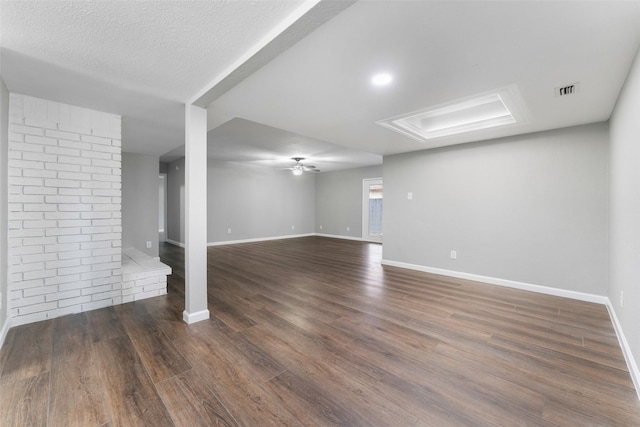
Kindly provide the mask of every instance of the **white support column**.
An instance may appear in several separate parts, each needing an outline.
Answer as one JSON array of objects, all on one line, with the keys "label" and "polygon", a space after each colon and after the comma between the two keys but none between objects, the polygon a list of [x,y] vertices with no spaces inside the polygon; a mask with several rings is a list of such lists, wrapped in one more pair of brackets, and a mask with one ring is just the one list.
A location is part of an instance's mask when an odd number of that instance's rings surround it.
[{"label": "white support column", "polygon": [[185,177],[186,182],[185,221],[186,234],[185,249],[185,309],[183,313],[183,318],[186,323],[193,323],[210,318],[207,303],[207,156],[207,110],[187,103],[185,107],[185,146],[186,154]]}]

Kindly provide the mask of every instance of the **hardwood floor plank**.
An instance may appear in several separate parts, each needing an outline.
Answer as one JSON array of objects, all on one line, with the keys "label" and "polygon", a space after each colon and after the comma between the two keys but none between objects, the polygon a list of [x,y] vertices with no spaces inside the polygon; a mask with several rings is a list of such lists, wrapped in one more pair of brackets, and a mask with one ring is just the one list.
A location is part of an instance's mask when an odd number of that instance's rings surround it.
[{"label": "hardwood floor plank", "polygon": [[37,376],[50,372],[51,364],[52,341],[53,325],[52,321],[43,321],[30,324],[18,326],[14,329],[15,336],[10,342],[10,347],[7,348],[7,353],[0,376],[0,385],[15,381]]},{"label": "hardwood floor plank", "polygon": [[49,407],[48,426],[100,426],[110,421],[110,415],[98,369],[91,339],[86,314],[82,314],[62,317],[54,320],[53,346],[50,400]]},{"label": "hardwood floor plank", "polygon": [[285,409],[275,402],[269,394],[249,375],[238,366],[235,360],[228,360],[221,356],[214,345],[210,344],[203,338],[185,336],[175,341],[187,360],[191,361],[197,374],[204,379],[211,390],[239,424],[249,426],[258,425],[262,426],[281,425],[297,426],[302,424]]},{"label": "hardwood floor plank", "polygon": [[459,340],[469,340],[475,342],[486,342],[491,338],[492,334],[482,329],[471,327],[464,327],[454,319],[443,319],[436,317],[429,320],[419,319],[413,319],[405,323],[405,326],[425,335],[429,336],[442,342],[455,342]]},{"label": "hardwood floor plank", "polygon": [[400,348],[405,348],[421,352],[429,353],[440,341],[433,337],[419,332],[406,326],[397,324],[384,319],[378,319],[367,316],[362,317],[360,316],[356,318],[344,317],[331,324],[339,329],[349,331],[351,335],[354,339],[365,339],[382,340]]},{"label": "hardwood floor plank", "polygon": [[157,388],[174,422],[177,427],[218,426],[230,427],[239,425],[201,378],[195,371],[191,370],[157,384]]},{"label": "hardwood floor plank", "polygon": [[285,321],[305,331],[308,336],[315,336],[324,340],[335,343],[337,345],[343,345],[353,340],[357,336],[353,332],[338,328],[333,325],[333,322],[329,324],[318,321],[312,318],[305,317],[304,315],[292,313],[288,308],[276,305],[268,304],[264,304],[262,308],[253,312],[251,316],[257,323],[268,322],[280,323]]},{"label": "hardwood floor plank", "polygon": [[91,332],[92,340],[96,342],[126,335],[126,332],[121,322],[115,307],[113,306],[87,312],[86,316],[89,323],[89,328]]},{"label": "hardwood floor plank", "polygon": [[[273,392],[281,399],[282,404],[298,417],[308,416],[310,411],[315,412],[319,419],[327,415],[330,420],[342,413],[345,420],[337,424],[356,425],[413,425],[418,419],[386,399],[383,393],[378,393],[370,387],[372,381],[362,381],[362,377],[350,375],[349,370],[333,353],[333,349],[330,344],[326,347],[296,331],[293,325],[285,334],[290,338],[285,338],[277,332],[277,328],[262,324],[241,332],[253,342],[270,352],[274,358],[287,361],[289,370],[262,385]],[[319,396],[317,401],[306,397],[301,401],[297,400],[311,393]],[[301,378],[307,380],[303,385]]]},{"label": "hardwood floor plank", "polygon": [[441,344],[436,348],[435,353],[443,353],[456,359],[460,363],[472,369],[486,372],[527,388],[560,402],[565,402],[568,406],[579,405],[586,414],[593,411],[594,416],[599,416],[596,407],[600,405],[608,405],[612,408],[618,408],[622,411],[636,414],[636,418],[640,417],[640,405],[635,395],[601,381],[598,385],[585,383],[578,371],[559,369],[552,364],[543,364],[536,360],[517,352],[513,352],[489,345],[481,346],[471,343],[459,343],[455,345]]},{"label": "hardwood floor plank", "polygon": [[117,312],[119,320],[125,329],[128,335],[133,337],[154,334],[160,332],[158,324],[158,319],[154,318],[146,309],[147,304],[142,300],[114,306],[116,312]]},{"label": "hardwood floor plank", "polygon": [[552,422],[555,425],[563,427],[586,426],[629,427],[637,424],[637,414],[625,412],[627,411],[610,413],[603,407],[604,411],[585,411],[579,406],[574,406],[569,402],[550,399],[545,403],[545,408],[543,416],[545,420]]},{"label": "hardwood floor plank", "polygon": [[17,328],[10,328],[6,335],[4,343],[0,349],[0,376],[6,363],[9,356],[10,350],[13,347],[13,342],[15,338],[16,334]]},{"label": "hardwood floor plank", "polygon": [[171,377],[178,375],[191,369],[190,365],[179,353],[174,347],[170,340],[161,332],[148,335],[137,335],[131,338],[143,363],[147,370],[152,381],[157,383]]},{"label": "hardwood floor plank", "polygon": [[160,298],[151,298],[140,301],[138,307],[145,310],[147,314],[153,317],[154,321],[154,329],[163,333],[173,342],[175,338],[186,334],[188,335],[196,332],[194,325],[190,325],[184,322],[182,315],[184,308],[184,296],[183,296],[174,291]]},{"label": "hardwood floor plank", "polygon": [[356,340],[345,347],[362,358],[372,359],[375,364],[383,366],[393,374],[407,381],[417,381],[420,385],[429,387],[430,392],[439,404],[443,406],[450,405],[472,415],[474,419],[481,420],[489,425],[525,425],[541,418],[541,411],[536,414],[527,410],[531,402],[527,400],[535,393],[523,392],[515,386],[505,387],[506,382],[487,381],[487,376],[479,376],[473,371],[459,367],[451,369],[451,365],[440,363],[432,357],[428,358],[429,364],[421,364],[418,360],[380,342]]},{"label": "hardwood floor plank", "polygon": [[474,417],[467,411],[462,410],[450,401],[441,399],[438,391],[428,384],[422,384],[418,381],[411,381],[396,375],[388,370],[379,366],[368,359],[363,358],[352,352],[342,352],[336,356],[349,366],[349,374],[361,379],[363,375],[372,379],[363,379],[369,388],[384,396],[388,400],[409,413],[418,417],[417,425],[440,426],[469,426],[490,425]]},{"label": "hardwood floor plank", "polygon": [[495,313],[478,312],[473,314],[453,314],[451,318],[475,328],[483,328],[486,332],[499,335],[517,341],[521,341],[566,354],[618,369],[626,370],[626,363],[622,357],[612,357],[609,350],[605,353],[592,350],[584,347],[584,336],[574,334],[578,331],[568,333],[557,327],[553,328],[551,324],[545,327],[539,327],[533,322],[528,322],[518,316],[505,316]]},{"label": "hardwood floor plank", "polygon": [[[369,420],[364,417],[352,406],[347,406],[348,402],[341,399],[339,394],[329,394],[307,378],[303,379],[291,372],[287,371],[263,384],[264,388],[277,398],[283,406],[289,409],[304,425],[329,425],[360,426],[371,425]],[[384,425],[381,420],[378,420],[380,426]]]},{"label": "hardwood floor plank", "polygon": [[[197,332],[194,325],[190,325],[185,323],[182,319],[178,320],[159,319],[157,322],[157,326],[162,333],[168,337],[175,346],[175,341],[180,337],[184,335],[191,335]],[[179,347],[177,351],[180,351]]]},{"label": "hardwood floor plank", "polygon": [[578,327],[588,328],[591,331],[601,335],[615,337],[615,332],[606,308],[602,307],[602,310],[591,310],[586,313],[578,313],[567,310],[560,310],[558,318],[560,322]]},{"label": "hardwood floor plank", "polygon": [[214,312],[219,319],[224,322],[236,331],[240,331],[252,326],[256,323],[253,320],[244,315],[241,310],[232,305],[228,304],[225,302],[210,295],[209,302],[209,308],[210,312]]},{"label": "hardwood floor plank", "polygon": [[341,305],[317,300],[310,301],[306,299],[300,298],[290,293],[288,295],[277,288],[275,288],[251,297],[246,300],[251,303],[258,309],[268,307],[275,310],[290,313],[291,316],[300,316],[302,312],[305,317],[313,319],[320,322],[329,323],[341,316],[356,313],[357,311]]},{"label": "hardwood floor plank", "polygon": [[215,317],[211,317],[208,321],[200,322],[194,327],[202,333],[201,338],[207,341],[211,346],[216,348],[223,356],[229,360],[236,360],[238,364],[242,364],[244,372],[248,372],[251,376],[256,378],[261,382],[266,381],[278,375],[286,370],[284,366],[271,357],[260,348],[254,345],[242,335],[233,331],[231,328]]},{"label": "hardwood floor plank", "polygon": [[162,331],[161,326],[163,321],[161,316],[154,317],[147,309],[154,306],[147,301],[143,300],[117,306],[116,311],[135,347],[138,355],[142,361],[153,382],[156,383],[191,369],[189,363],[181,356],[172,343]]},{"label": "hardwood floor plank", "polygon": [[620,369],[614,368],[582,358],[560,352],[530,343],[518,341],[498,335],[495,335],[491,338],[490,343],[499,347],[520,353],[537,361],[539,365],[546,366],[552,366],[557,370],[571,369],[571,367],[579,367],[572,373],[576,376],[592,383],[595,387],[602,382],[606,381],[613,385],[630,390],[634,390],[633,384],[626,369]]},{"label": "hardwood floor plank", "polygon": [[129,337],[125,336],[100,341],[94,345],[100,361],[100,374],[105,387],[112,415],[113,426],[172,426],[173,424],[165,407],[143,365]]},{"label": "hardwood floor plank", "polygon": [[31,376],[26,379],[18,380],[0,385],[0,424],[4,427],[25,427],[23,426],[43,427],[47,425],[47,406],[48,404],[50,373],[46,373],[36,376]]}]

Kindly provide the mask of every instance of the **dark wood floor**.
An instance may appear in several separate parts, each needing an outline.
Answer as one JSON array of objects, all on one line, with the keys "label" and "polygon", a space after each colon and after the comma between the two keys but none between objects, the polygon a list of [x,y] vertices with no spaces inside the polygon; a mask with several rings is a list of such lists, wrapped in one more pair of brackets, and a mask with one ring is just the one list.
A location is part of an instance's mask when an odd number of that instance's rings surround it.
[{"label": "dark wood floor", "polygon": [[605,306],[382,266],[380,245],[313,237],[297,239],[209,248],[209,306],[213,318],[190,326],[183,323],[183,250],[167,244],[162,250],[162,259],[174,268],[168,295],[11,329],[0,354],[0,426],[128,426],[265,425],[474,426],[640,426],[640,406]]}]

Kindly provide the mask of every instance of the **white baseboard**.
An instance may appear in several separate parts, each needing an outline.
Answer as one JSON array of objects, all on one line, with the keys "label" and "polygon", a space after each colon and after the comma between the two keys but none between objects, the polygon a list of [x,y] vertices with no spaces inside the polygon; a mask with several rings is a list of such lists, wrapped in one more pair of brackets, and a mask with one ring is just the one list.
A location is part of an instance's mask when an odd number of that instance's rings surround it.
[{"label": "white baseboard", "polygon": [[491,277],[425,266],[394,261],[383,259],[381,264],[386,265],[441,275],[469,280],[506,287],[524,290],[551,295],[569,298],[583,301],[597,303],[606,305],[608,300],[606,296],[585,293],[538,285]]},{"label": "white baseboard", "polygon": [[180,242],[169,239],[166,239],[165,242],[178,246],[182,248],[185,248],[185,244]]},{"label": "white baseboard", "polygon": [[313,233],[313,235],[320,237],[324,237],[331,238],[349,240],[359,241],[363,241],[362,237],[358,237],[339,235],[329,234],[317,233]]},{"label": "white baseboard", "polygon": [[7,317],[5,320],[3,328],[0,331],[0,349],[2,348],[8,332],[12,325],[11,318]]},{"label": "white baseboard", "polygon": [[637,393],[639,400],[640,398],[640,371],[634,358],[632,352],[612,304],[608,297],[606,305],[609,312],[613,325],[630,373],[630,375]]},{"label": "white baseboard", "polygon": [[197,312],[191,313],[190,313],[185,310],[183,312],[183,320],[188,324],[190,324],[209,319],[210,317],[210,313],[208,309],[204,310],[202,310]]},{"label": "white baseboard", "polygon": [[250,243],[267,241],[287,239],[305,237],[313,236],[313,233],[308,233],[306,234],[289,235],[281,236],[277,236],[258,238],[243,239],[227,241],[211,242],[207,243],[207,246],[217,246],[237,244],[246,243]]}]

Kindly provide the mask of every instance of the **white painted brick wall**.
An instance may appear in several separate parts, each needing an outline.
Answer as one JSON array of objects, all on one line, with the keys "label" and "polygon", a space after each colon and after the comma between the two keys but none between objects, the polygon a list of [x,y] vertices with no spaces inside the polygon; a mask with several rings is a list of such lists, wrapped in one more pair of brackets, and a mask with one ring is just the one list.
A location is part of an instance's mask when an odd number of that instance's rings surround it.
[{"label": "white painted brick wall", "polygon": [[[17,94],[10,95],[9,154],[9,306],[13,324],[21,324],[122,303],[121,232],[121,120],[119,116]],[[141,293],[154,291],[141,289]]]},{"label": "white painted brick wall", "polygon": [[156,296],[167,294],[167,275],[171,274],[171,268],[158,260],[150,257],[146,254],[134,248],[125,248],[123,251],[123,259],[122,268],[123,272],[122,281],[122,294],[123,302],[128,302]]}]

